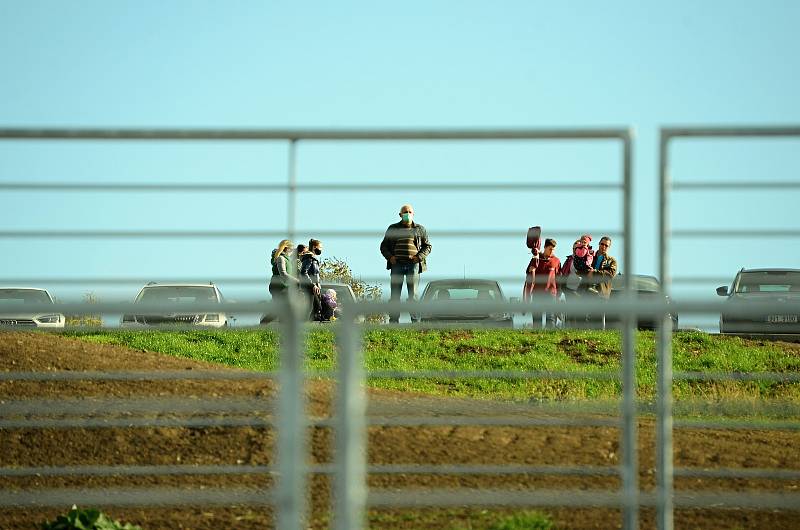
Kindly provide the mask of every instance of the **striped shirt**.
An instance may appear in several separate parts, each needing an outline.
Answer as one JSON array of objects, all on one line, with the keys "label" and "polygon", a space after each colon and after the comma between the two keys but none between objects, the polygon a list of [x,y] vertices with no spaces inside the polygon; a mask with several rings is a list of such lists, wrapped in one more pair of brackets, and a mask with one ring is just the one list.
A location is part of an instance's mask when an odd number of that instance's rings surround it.
[{"label": "striped shirt", "polygon": [[418,252],[414,239],[414,234],[413,230],[410,226],[409,228],[400,229],[403,233],[398,238],[395,244],[393,254],[399,262],[410,262],[411,260]]}]

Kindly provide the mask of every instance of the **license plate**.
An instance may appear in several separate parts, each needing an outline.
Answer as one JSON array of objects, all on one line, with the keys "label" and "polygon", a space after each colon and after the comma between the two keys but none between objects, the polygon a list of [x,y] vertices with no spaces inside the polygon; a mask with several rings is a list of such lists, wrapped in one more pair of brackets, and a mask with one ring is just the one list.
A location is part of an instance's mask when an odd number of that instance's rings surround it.
[{"label": "license plate", "polygon": [[798,315],[769,315],[767,318],[767,322],[772,323],[798,323]]}]

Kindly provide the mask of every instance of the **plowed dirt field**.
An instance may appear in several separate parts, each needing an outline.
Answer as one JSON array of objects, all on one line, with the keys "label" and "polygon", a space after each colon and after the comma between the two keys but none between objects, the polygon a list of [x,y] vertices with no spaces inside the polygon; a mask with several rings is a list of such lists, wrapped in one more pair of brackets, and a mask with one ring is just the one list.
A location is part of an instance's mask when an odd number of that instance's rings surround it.
[{"label": "plowed dirt field", "polygon": [[[8,428],[0,430],[0,463],[3,467],[117,465],[268,465],[274,461],[275,434],[269,427],[218,427]],[[387,427],[369,428],[368,453],[369,464],[489,464],[541,466],[615,466],[620,462],[619,431],[614,427],[557,427],[459,426]],[[154,353],[88,343],[54,334],[0,332],[0,371],[75,371],[224,370],[228,368]],[[271,401],[275,388],[269,381],[96,381],[38,382],[0,381],[0,407],[29,399],[53,399],[64,403],[101,398],[131,400],[176,398],[201,401],[233,397]],[[800,470],[800,433],[795,431],[675,429],[674,466],[706,468],[764,468]],[[616,476],[374,474],[368,479],[371,491],[413,490],[423,496],[429,488],[478,488],[518,490],[618,490],[621,484]],[[267,488],[272,482],[268,474],[183,476],[26,476],[0,478],[0,487],[6,492],[73,487],[88,488],[180,487],[205,491],[220,488]],[[165,508],[103,507],[114,518],[141,525],[144,530],[182,528],[205,529],[259,529],[272,526],[272,513],[264,506],[216,506],[201,505]],[[383,417],[406,414],[474,413],[479,416],[529,414],[513,404],[428,397],[397,392],[369,390],[370,414]],[[774,530],[800,528],[800,510],[747,510],[716,507],[675,510],[675,528],[760,528]],[[465,507],[374,510],[369,513],[370,528],[482,528],[498,508]],[[753,493],[800,493],[798,480],[675,478],[676,491],[728,491]],[[621,528],[621,512],[610,508],[543,508],[560,528]],[[69,509],[69,505],[49,508],[0,508],[0,529],[31,529]],[[326,528],[329,523],[330,483],[328,477],[320,475],[309,478],[310,528]],[[639,431],[640,485],[645,492],[654,490],[654,425],[652,419],[642,418]],[[323,419],[331,414],[332,384],[325,381],[308,382],[308,414]],[[321,464],[332,462],[332,435],[328,428],[317,427],[309,430],[309,463]],[[641,509],[641,528],[654,528],[653,510]]]}]

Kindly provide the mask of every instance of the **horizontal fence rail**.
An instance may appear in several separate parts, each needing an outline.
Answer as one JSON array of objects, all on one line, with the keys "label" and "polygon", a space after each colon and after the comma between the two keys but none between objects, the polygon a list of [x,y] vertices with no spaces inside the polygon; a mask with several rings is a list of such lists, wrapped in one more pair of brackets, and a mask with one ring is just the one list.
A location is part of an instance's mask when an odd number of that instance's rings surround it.
[{"label": "horizontal fence rail", "polygon": [[[740,303],[712,300],[683,300],[643,299],[639,297],[631,299],[620,298],[607,300],[597,299],[561,302],[549,299],[536,302],[536,311],[557,313],[566,312],[615,315],[622,317],[655,317],[673,313],[688,314],[723,313],[727,315],[744,317],[777,311],[773,302],[756,301]],[[267,301],[263,302],[244,302],[162,303],[100,302],[93,304],[82,302],[73,302],[54,305],[42,303],[25,305],[25,312],[41,314],[58,313],[79,315],[89,313],[151,315],[178,313],[252,313],[266,312],[273,313],[285,312],[285,307],[282,303]],[[347,304],[348,311],[354,316],[398,311],[416,313],[423,315],[446,315],[454,311],[454,305],[448,301],[394,302],[372,301]],[[525,302],[488,301],[476,300],[469,303],[466,311],[479,314],[500,313],[526,313],[532,311],[532,304]],[[800,312],[800,300],[790,300],[780,304],[780,311],[788,314]]]},{"label": "horizontal fence rail", "polygon": [[[126,488],[90,489],[66,488],[54,490],[0,492],[0,507],[57,507],[68,505],[75,498],[83,499],[86,505],[127,507],[136,506],[181,506],[270,505],[277,501],[270,490],[258,489],[202,489],[158,488],[144,489]],[[466,505],[480,507],[592,507],[621,508],[626,505],[623,495],[601,491],[571,490],[537,490],[533,492],[513,490],[478,490],[470,491],[460,490],[429,490],[410,492],[371,492],[366,503],[372,507],[456,507]],[[702,508],[710,506],[751,509],[800,509],[797,495],[779,493],[763,494],[756,498],[748,493],[687,493],[676,493],[674,500],[676,506],[683,508]],[[643,507],[656,507],[658,499],[652,494],[642,493],[639,500]]]},{"label": "horizontal fence rail", "polygon": [[[335,192],[396,191],[407,192],[411,189],[419,191],[444,192],[453,192],[454,182],[423,182],[405,181],[393,183],[380,178],[381,182],[357,183],[299,183],[292,186],[285,184],[261,184],[241,183],[219,184],[192,184],[174,183],[170,184],[122,183],[68,183],[46,182],[37,183],[23,182],[0,183],[0,190],[16,191],[59,192],[158,192],[228,193],[292,191],[298,192],[313,191]],[[600,183],[588,181],[534,182],[513,182],[457,183],[459,191],[497,192],[517,191],[559,191],[577,189],[584,191],[620,191],[623,187],[617,183]]]}]

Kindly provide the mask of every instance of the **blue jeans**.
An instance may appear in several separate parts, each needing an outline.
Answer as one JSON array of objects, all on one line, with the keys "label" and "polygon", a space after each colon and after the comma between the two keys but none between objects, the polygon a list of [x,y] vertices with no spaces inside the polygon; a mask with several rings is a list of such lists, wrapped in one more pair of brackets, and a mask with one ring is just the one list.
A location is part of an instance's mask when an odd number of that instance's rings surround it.
[{"label": "blue jeans", "polygon": [[[409,301],[416,301],[416,292],[419,282],[419,263],[398,263],[391,266],[391,275],[390,279],[391,291],[390,301],[395,302],[399,302],[403,283],[405,281],[407,289]],[[390,323],[399,323],[399,312],[389,314],[389,319]],[[418,316],[412,313],[410,316],[412,322],[418,321]]]}]

